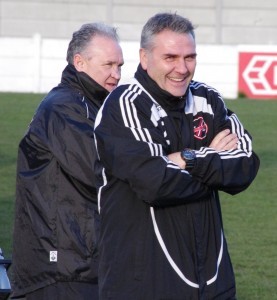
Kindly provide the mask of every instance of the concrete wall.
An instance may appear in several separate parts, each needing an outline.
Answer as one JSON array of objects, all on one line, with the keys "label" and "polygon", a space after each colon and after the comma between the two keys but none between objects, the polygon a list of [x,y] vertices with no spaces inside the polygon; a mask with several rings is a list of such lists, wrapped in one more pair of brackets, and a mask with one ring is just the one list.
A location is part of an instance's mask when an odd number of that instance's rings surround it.
[{"label": "concrete wall", "polygon": [[238,65],[238,49],[248,45],[255,51],[259,47],[270,47],[277,44],[277,0],[138,0],[0,0],[0,91],[37,92],[47,92],[60,81],[61,72],[66,64],[65,57],[67,46],[73,32],[86,22],[103,21],[118,27],[125,58],[125,63],[122,74],[122,83],[134,74],[138,61],[138,44],[142,27],[146,20],[155,13],[165,11],[176,12],[191,19],[196,26],[196,34],[198,57],[198,65],[195,76],[196,80],[203,81],[218,89],[224,97],[233,98],[237,97]]},{"label": "concrete wall", "polygon": [[[0,38],[0,91],[13,92],[39,92],[46,93],[60,82],[61,72],[67,64],[65,58],[69,40],[63,39],[49,39],[43,38],[39,35],[35,35],[31,38]],[[197,66],[194,78],[196,80],[204,82],[219,90],[225,98],[236,98],[238,94],[239,62],[238,60],[240,52],[273,53],[271,72],[254,70],[257,75],[251,80],[257,80],[262,81],[262,77],[267,75],[271,77],[271,88],[274,98],[277,98],[277,46],[249,45],[213,45],[197,44]],[[139,59],[139,42],[126,41],[122,41],[121,45],[123,49],[125,63],[122,69],[122,76],[121,83],[126,82],[134,73],[137,67]]]},{"label": "concrete wall", "polygon": [[[39,35],[36,35],[31,38],[0,38],[0,91],[13,92],[37,92],[46,93],[60,82],[61,72],[67,64],[65,58],[67,48],[69,40],[63,39],[49,39],[43,38]],[[198,63],[194,79],[204,82],[219,90],[225,98],[236,98],[238,94],[238,52],[242,50],[243,46],[227,45],[202,45],[197,45],[197,59]],[[137,67],[139,59],[139,42],[127,41],[129,42],[121,42],[124,54],[125,63],[122,69],[122,76],[121,83],[126,82],[134,73]],[[256,51],[268,51],[265,46],[248,46],[247,51]],[[271,51],[277,52],[277,47],[270,47]]]},{"label": "concrete wall", "polygon": [[277,44],[277,0],[271,0],[191,0],[0,0],[0,37],[30,37],[37,33],[41,34],[43,38],[52,38],[67,39],[71,37],[72,32],[80,27],[83,22],[102,21],[112,24],[119,28],[121,39],[125,41],[138,41],[141,29],[146,20],[155,13],[163,11],[173,11],[190,18],[197,27],[196,35],[199,44],[259,44],[264,45]]}]

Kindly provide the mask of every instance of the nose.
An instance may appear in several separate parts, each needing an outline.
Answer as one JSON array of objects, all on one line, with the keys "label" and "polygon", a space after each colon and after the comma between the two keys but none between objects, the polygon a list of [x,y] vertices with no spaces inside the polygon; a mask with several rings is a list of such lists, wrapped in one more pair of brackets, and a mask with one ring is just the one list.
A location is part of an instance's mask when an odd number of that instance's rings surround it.
[{"label": "nose", "polygon": [[121,76],[121,67],[116,66],[116,68],[115,66],[112,70],[112,74],[111,74],[113,78],[114,78],[118,80],[120,80]]},{"label": "nose", "polygon": [[187,72],[188,68],[185,60],[178,60],[180,61],[176,62],[176,68],[175,66],[176,71],[180,73],[181,74],[185,74]]}]

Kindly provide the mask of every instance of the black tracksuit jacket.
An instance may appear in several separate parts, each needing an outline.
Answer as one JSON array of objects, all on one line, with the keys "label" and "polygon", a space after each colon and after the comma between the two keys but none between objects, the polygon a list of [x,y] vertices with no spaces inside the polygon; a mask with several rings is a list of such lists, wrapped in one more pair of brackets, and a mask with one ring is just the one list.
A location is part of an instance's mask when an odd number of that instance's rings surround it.
[{"label": "black tracksuit jacket", "polygon": [[[140,66],[132,83],[120,86],[109,95],[97,116],[95,127],[96,144],[99,157],[97,164],[97,185],[99,189],[98,201],[101,223],[99,247],[100,251],[99,274],[100,299],[133,300],[213,300],[224,300],[233,298],[236,292],[234,275],[224,235],[218,189],[234,195],[246,189],[255,177],[259,167],[259,159],[252,150],[251,138],[234,113],[228,110],[218,92],[203,83],[192,81],[185,96],[177,98],[160,89]],[[215,135],[226,128],[238,134],[239,145],[237,150],[217,152],[209,146]],[[168,154],[181,150],[186,147],[196,149],[197,163],[191,172],[184,171],[166,158]]]},{"label": "black tracksuit jacket", "polygon": [[40,104],[26,133],[19,145],[17,168],[16,199],[13,241],[13,278],[12,283],[13,297],[24,294],[58,281],[68,281],[97,283],[98,261],[98,253],[96,248],[98,223],[97,200],[97,194],[95,185],[93,164],[96,153],[93,132],[95,117],[108,92],[84,73],[78,72],[72,65],[68,65],[63,72],[60,84],[52,90]]}]

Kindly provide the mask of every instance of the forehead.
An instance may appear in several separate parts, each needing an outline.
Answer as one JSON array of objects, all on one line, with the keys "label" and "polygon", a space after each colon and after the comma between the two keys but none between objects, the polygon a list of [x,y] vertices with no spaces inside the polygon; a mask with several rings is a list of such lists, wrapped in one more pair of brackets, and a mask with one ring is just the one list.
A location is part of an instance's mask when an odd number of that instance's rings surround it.
[{"label": "forehead", "polygon": [[90,43],[95,45],[99,44],[116,43],[118,43],[115,40],[110,37],[102,35],[97,34],[93,36],[90,42]]},{"label": "forehead", "polygon": [[153,39],[153,50],[157,50],[162,52],[165,51],[171,53],[177,52],[181,51],[182,52],[186,51],[195,52],[195,41],[193,37],[190,33],[179,33],[168,30],[164,30],[156,35]]},{"label": "forehead", "polygon": [[103,56],[103,54],[106,58],[110,57],[113,57],[122,56],[122,50],[118,42],[115,40],[109,37],[97,35],[95,35],[88,44],[85,51],[86,52],[91,56]]}]

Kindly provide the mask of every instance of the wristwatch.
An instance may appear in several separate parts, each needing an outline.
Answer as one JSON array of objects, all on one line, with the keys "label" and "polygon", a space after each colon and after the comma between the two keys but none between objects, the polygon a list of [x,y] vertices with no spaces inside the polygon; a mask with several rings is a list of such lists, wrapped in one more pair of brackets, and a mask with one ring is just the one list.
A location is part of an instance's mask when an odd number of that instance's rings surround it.
[{"label": "wristwatch", "polygon": [[191,170],[195,166],[196,160],[196,155],[194,150],[187,148],[185,148],[185,149],[181,151],[181,157],[186,163],[186,165],[185,169],[187,170]]}]

